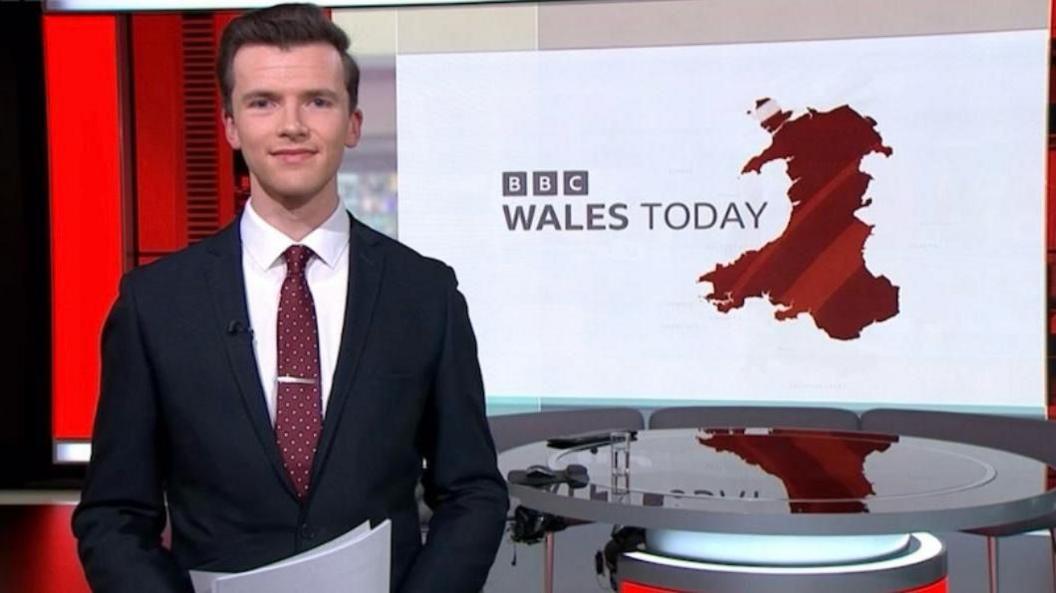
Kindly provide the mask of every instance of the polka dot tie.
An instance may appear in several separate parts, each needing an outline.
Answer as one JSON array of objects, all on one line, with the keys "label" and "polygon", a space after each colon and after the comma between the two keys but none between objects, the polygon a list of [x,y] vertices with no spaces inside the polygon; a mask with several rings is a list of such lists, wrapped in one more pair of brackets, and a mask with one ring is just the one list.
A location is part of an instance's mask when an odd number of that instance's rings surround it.
[{"label": "polka dot tie", "polygon": [[314,303],[305,275],[305,268],[313,253],[310,248],[300,245],[292,245],[283,254],[288,269],[281,288],[277,322],[277,397],[275,431],[283,463],[299,497],[303,499],[309,490],[311,468],[322,425],[319,349],[317,324]]}]

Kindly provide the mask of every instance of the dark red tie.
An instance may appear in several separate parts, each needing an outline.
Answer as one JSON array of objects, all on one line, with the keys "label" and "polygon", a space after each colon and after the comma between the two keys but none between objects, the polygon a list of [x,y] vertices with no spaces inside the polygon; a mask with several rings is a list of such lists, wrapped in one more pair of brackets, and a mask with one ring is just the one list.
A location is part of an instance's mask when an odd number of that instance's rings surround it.
[{"label": "dark red tie", "polygon": [[317,323],[314,303],[305,275],[305,268],[313,253],[309,247],[294,244],[283,253],[287,268],[286,275],[281,288],[277,324],[277,395],[275,431],[283,463],[299,497],[303,499],[309,490],[311,468],[322,424],[320,370]]}]

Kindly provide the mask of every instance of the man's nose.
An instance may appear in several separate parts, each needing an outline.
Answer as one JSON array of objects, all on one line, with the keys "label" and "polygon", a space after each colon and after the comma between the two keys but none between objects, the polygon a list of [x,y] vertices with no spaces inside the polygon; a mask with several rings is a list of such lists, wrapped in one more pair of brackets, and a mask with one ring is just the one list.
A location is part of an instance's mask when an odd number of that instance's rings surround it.
[{"label": "man's nose", "polygon": [[303,121],[300,106],[297,102],[289,102],[284,106],[282,119],[280,127],[280,134],[284,136],[293,137],[302,137],[307,134],[307,128]]}]

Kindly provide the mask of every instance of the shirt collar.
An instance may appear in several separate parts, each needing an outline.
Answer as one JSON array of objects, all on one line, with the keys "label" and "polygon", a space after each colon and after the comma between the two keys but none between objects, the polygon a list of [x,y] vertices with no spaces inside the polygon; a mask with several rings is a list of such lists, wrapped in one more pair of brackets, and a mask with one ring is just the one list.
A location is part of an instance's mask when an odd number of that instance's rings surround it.
[{"label": "shirt collar", "polygon": [[324,264],[333,269],[349,244],[350,232],[350,220],[344,208],[339,205],[329,217],[300,241],[293,240],[271,225],[254,210],[251,198],[246,204],[240,223],[241,238],[245,250],[256,265],[262,269],[267,269],[280,264],[283,252],[292,245],[300,244],[309,247]]}]

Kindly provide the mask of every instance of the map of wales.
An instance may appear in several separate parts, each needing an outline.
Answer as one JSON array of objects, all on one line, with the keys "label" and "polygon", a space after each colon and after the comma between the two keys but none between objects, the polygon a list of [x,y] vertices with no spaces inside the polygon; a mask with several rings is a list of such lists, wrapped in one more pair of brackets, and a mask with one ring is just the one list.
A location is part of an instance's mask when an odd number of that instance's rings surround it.
[{"label": "map of wales", "polygon": [[790,219],[782,234],[759,249],[745,252],[730,264],[720,264],[697,280],[713,286],[705,298],[723,314],[743,306],[748,298],[767,298],[776,308],[773,316],[778,320],[793,319],[804,313],[812,317],[817,327],[836,340],[858,339],[864,327],[895,317],[899,311],[899,288],[883,275],[874,275],[865,265],[864,246],[874,227],[857,218],[857,212],[873,203],[865,194],[873,177],[861,170],[862,158],[874,153],[890,156],[893,152],[876,130],[877,121],[844,105],[823,113],[812,109],[793,119],[791,111],[782,111],[771,98],[757,100],[754,114],[771,137],[771,145],[745,163],[741,173],[759,173],[764,164],[783,159],[791,184],[786,195],[792,206]]}]

